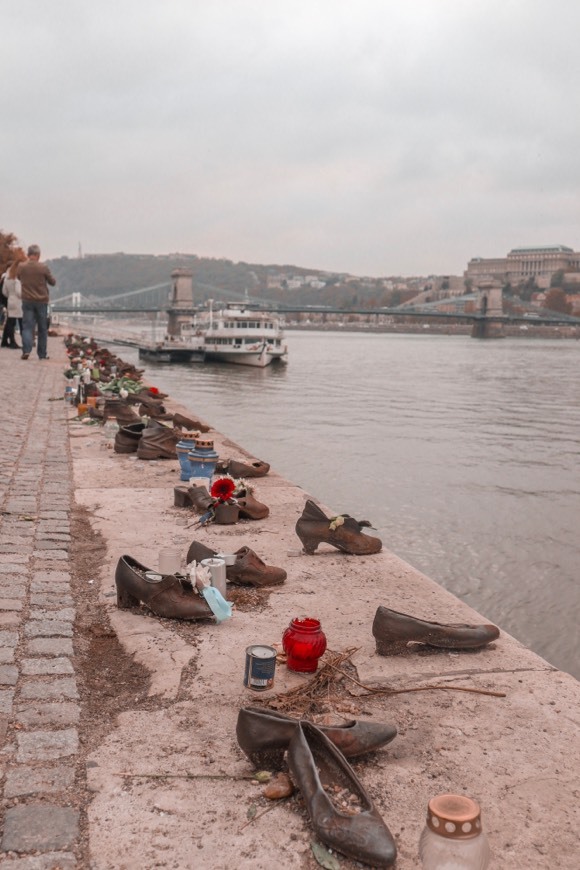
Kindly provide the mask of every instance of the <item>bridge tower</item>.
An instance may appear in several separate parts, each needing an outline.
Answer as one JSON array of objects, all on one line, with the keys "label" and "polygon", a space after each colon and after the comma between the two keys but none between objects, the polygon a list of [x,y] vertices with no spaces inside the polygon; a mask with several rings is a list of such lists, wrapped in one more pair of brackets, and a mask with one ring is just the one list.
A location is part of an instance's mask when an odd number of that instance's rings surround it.
[{"label": "bridge tower", "polygon": [[182,325],[191,321],[193,310],[193,272],[187,269],[175,269],[171,274],[172,284],[167,311],[168,315],[168,321],[167,332],[169,337],[177,337],[181,335]]},{"label": "bridge tower", "polygon": [[480,281],[477,286],[477,315],[474,321],[471,335],[475,338],[504,338],[503,327],[504,316],[503,312],[502,289],[500,282],[491,279]]}]

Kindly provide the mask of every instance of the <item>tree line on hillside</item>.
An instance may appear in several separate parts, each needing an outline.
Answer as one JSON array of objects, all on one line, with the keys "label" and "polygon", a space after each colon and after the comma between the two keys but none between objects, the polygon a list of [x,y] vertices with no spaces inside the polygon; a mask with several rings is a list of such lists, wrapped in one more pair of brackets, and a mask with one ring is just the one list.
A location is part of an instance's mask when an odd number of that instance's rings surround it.
[{"label": "tree line on hillside", "polygon": [[[260,300],[288,305],[305,306],[320,305],[345,309],[386,307],[404,302],[405,292],[384,290],[382,281],[357,280],[349,277],[348,283],[340,276],[294,266],[271,266],[177,254],[164,256],[119,254],[109,255],[92,255],[76,259],[64,257],[51,260],[50,266],[57,281],[57,297],[69,296],[72,292],[80,292],[85,298],[96,300],[128,291],[170,283],[173,269],[187,268],[192,271],[195,304],[204,304],[210,298],[221,301],[240,301],[247,295],[253,301]],[[307,275],[319,277],[326,285],[320,289],[306,285],[295,289],[268,286],[270,274]],[[126,301],[129,308],[145,304],[159,304],[169,291],[152,291],[149,296],[133,296]]]}]

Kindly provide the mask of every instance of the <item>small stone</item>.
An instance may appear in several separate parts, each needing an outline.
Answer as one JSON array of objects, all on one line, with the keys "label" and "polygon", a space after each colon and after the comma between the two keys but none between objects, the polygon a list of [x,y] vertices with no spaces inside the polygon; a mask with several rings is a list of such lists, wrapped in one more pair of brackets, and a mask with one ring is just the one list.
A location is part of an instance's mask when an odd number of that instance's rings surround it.
[{"label": "small stone", "polygon": [[283,772],[278,774],[263,788],[262,792],[263,796],[270,800],[278,800],[289,797],[294,793],[294,787],[289,776]]},{"label": "small stone", "polygon": [[79,832],[79,813],[71,808],[38,804],[13,807],[6,810],[5,817],[4,833],[1,847],[3,851],[26,852],[37,850],[45,851],[69,847],[75,842]]}]

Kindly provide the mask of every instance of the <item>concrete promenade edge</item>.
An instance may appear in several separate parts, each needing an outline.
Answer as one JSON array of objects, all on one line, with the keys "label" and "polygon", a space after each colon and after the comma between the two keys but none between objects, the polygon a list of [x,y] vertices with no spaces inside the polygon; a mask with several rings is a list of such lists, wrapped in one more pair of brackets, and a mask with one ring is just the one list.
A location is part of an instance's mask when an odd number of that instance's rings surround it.
[{"label": "concrete promenade edge", "polygon": [[[395,723],[399,733],[391,745],[352,764],[398,843],[398,870],[419,867],[417,846],[429,797],[442,792],[465,793],[479,800],[493,855],[491,867],[509,870],[580,867],[580,684],[502,632],[498,641],[480,653],[425,652],[393,657],[377,656],[370,626],[378,604],[438,622],[488,621],[387,550],[367,558],[350,557],[322,545],[316,556],[289,556],[301,548],[294,527],[308,494],[275,472],[257,481],[257,497],[271,508],[267,520],[194,530],[195,515],[173,506],[173,486],[179,482],[178,461],[143,461],[108,450],[98,427],[82,425],[62,400],[66,359],[62,338],[49,338],[50,361],[21,360],[19,351],[0,350],[3,444],[0,468],[0,766],[2,790],[1,866],[13,870],[172,868],[315,870],[311,830],[301,795],[274,804],[266,799],[234,737],[238,708],[272,698],[306,681],[279,664],[274,689],[257,695],[242,687],[246,646],[254,643],[278,643],[292,616],[320,617],[331,651],[355,648],[352,671],[328,696],[327,715]],[[194,537],[221,552],[249,545],[267,562],[287,569],[287,583],[269,590],[237,590],[233,619],[221,625],[160,619],[143,609],[117,610],[113,571],[123,552],[156,569],[159,548],[177,544],[184,554]],[[217,451],[223,458],[252,456],[252,445],[240,446],[212,429]],[[182,408],[168,399],[168,408],[203,415],[203,407]],[[321,506],[327,513],[348,512],[348,505]],[[383,694],[367,694],[359,684],[388,690]],[[361,865],[336,855],[343,870]]]}]

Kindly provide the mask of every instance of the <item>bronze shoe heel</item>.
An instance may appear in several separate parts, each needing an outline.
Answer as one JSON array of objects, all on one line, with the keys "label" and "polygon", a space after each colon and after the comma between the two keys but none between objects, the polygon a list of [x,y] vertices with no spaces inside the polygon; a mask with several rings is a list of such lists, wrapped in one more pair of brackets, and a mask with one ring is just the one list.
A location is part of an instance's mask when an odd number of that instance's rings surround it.
[{"label": "bronze shoe heel", "polygon": [[376,650],[376,654],[383,656],[391,656],[404,654],[411,651],[407,644],[407,641],[399,641],[395,640],[389,641],[375,638]]},{"label": "bronze shoe heel", "polygon": [[121,589],[117,584],[117,607],[120,609],[128,609],[139,606],[140,602],[138,598],[133,595],[125,589]]},{"label": "bronze shoe heel", "polygon": [[186,508],[194,506],[193,505],[190,495],[188,491],[188,487],[184,486],[174,486],[174,507]]},{"label": "bronze shoe heel", "polygon": [[301,529],[297,525],[296,532],[302,544],[304,552],[309,555],[313,555],[321,541],[321,539],[313,538],[308,535]]}]

